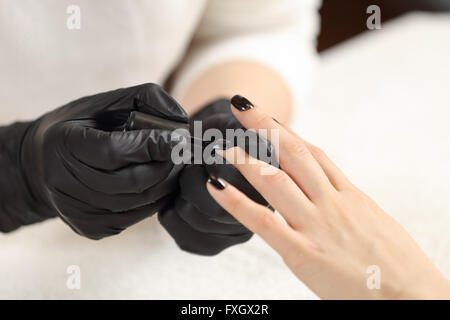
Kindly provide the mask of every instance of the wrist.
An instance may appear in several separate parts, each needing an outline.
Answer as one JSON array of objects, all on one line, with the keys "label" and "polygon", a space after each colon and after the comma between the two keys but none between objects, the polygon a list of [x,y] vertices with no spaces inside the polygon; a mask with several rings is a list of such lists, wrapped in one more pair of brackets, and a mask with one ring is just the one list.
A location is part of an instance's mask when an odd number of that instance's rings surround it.
[{"label": "wrist", "polygon": [[450,299],[450,281],[446,279],[443,275],[437,271],[435,272],[431,272],[426,275],[419,277],[411,282],[409,286],[400,292],[396,299],[405,300],[421,300]]},{"label": "wrist", "polygon": [[33,122],[17,122],[9,126],[0,127],[0,165],[3,169],[2,176],[0,180],[0,232],[10,232],[22,226],[42,221],[55,215],[33,191],[28,182],[22,162],[23,144],[26,134]]}]

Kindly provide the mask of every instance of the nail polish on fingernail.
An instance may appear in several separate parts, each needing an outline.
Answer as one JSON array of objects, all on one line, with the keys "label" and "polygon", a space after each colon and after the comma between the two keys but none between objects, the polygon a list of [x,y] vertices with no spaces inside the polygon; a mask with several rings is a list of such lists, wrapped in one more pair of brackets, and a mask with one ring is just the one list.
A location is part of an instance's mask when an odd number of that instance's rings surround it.
[{"label": "nail polish on fingernail", "polygon": [[211,175],[208,180],[208,184],[209,183],[214,187],[219,190],[221,190],[225,189],[226,185],[226,184],[221,178],[217,178],[217,177]]},{"label": "nail polish on fingernail", "polygon": [[240,111],[246,111],[251,109],[254,108],[253,104],[247,99],[244,97],[240,95],[234,95],[231,100],[231,104],[237,109]]}]

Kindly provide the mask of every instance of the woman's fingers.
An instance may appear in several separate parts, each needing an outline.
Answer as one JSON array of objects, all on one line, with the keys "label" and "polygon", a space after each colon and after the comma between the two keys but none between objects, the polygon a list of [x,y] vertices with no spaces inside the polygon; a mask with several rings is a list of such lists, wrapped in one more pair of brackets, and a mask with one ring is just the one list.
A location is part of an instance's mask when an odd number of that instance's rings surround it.
[{"label": "woman's fingers", "polygon": [[299,136],[293,130],[282,123],[279,123],[284,129],[299,139],[302,139],[313,156],[322,168],[330,181],[337,190],[341,190],[352,186],[351,182],[347,178],[344,174],[334,163],[327,155],[323,150],[303,139]]},{"label": "woman's fingers", "polygon": [[269,209],[255,202],[250,199],[237,189],[220,178],[211,177],[208,181],[207,188],[212,197],[228,212],[232,215],[250,230],[259,235],[264,240],[283,257],[286,257],[294,252],[297,252],[307,245],[307,240],[299,233],[294,230],[289,226],[278,216]]},{"label": "woman's fingers", "polygon": [[315,146],[304,140],[305,143],[313,156],[322,168],[327,176],[329,180],[336,190],[340,191],[348,188],[352,186],[352,184],[345,175],[327,155],[323,150]]},{"label": "woman's fingers", "polygon": [[[218,150],[216,152],[237,168],[240,172],[255,188],[283,217],[287,222],[291,226],[295,229],[301,229],[302,224],[308,223],[314,205],[298,187],[295,183],[285,172],[266,163],[250,156],[242,148],[234,147],[224,151]],[[283,190],[283,192],[274,192],[274,190]]]},{"label": "woman's fingers", "polygon": [[[283,169],[295,182],[311,200],[318,199],[329,190],[333,188],[330,182],[324,172],[303,141],[290,133],[258,107],[254,107],[249,101],[242,97],[235,97],[231,100],[233,105],[232,112],[242,125],[248,129],[260,130],[263,129],[268,130],[267,138],[271,141],[278,153],[280,165]],[[275,141],[274,136],[277,132],[279,136],[279,140]]]}]

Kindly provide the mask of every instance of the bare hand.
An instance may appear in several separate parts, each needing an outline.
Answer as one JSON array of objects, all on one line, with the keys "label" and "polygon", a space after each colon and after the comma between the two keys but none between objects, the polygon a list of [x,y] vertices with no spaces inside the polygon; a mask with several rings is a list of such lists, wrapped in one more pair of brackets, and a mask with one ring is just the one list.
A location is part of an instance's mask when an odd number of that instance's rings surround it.
[{"label": "bare hand", "polygon": [[[222,179],[213,177],[207,187],[210,193],[220,205],[248,228],[263,238],[271,247],[277,251],[294,274],[321,298],[334,299],[370,299],[374,298],[391,299],[415,299],[450,298],[450,285],[406,231],[371,199],[351,183],[323,151],[303,140],[289,129],[277,123],[256,106],[244,112],[232,107],[235,116],[247,129],[278,129],[280,142],[277,149],[281,169],[275,169],[271,175],[261,175],[261,168],[267,168],[269,164],[253,159],[240,148],[228,149],[222,153],[268,201],[280,213],[281,217],[253,201]],[[380,288],[373,288],[366,282],[371,275],[368,271],[379,271]],[[236,156],[245,157],[244,163],[235,163]],[[221,189],[213,186],[221,183],[227,187]]]}]

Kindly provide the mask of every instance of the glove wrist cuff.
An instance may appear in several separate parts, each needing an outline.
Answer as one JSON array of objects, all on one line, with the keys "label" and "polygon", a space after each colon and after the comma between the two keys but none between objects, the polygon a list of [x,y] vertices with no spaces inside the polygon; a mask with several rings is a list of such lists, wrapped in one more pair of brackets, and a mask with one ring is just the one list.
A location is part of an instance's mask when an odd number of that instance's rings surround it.
[{"label": "glove wrist cuff", "polygon": [[28,182],[26,173],[23,169],[22,160],[23,143],[26,133],[32,124],[32,122],[17,122],[9,126],[0,127],[0,165],[2,172],[0,179],[0,232],[6,232],[13,231],[21,226],[39,222],[56,215],[51,209],[47,208],[43,201],[39,200],[34,194]]}]

